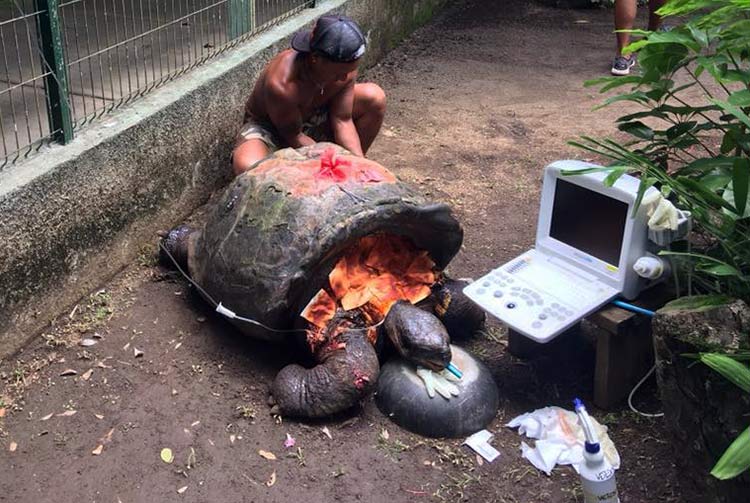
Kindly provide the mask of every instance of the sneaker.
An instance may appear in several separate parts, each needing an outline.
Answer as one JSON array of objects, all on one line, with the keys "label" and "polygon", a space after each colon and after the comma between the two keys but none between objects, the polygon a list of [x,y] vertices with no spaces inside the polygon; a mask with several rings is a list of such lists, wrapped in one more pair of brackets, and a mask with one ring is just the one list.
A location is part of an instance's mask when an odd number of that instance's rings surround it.
[{"label": "sneaker", "polygon": [[635,64],[635,57],[631,55],[630,57],[620,56],[615,57],[611,70],[611,74],[618,76],[625,76],[629,74],[631,69]]}]

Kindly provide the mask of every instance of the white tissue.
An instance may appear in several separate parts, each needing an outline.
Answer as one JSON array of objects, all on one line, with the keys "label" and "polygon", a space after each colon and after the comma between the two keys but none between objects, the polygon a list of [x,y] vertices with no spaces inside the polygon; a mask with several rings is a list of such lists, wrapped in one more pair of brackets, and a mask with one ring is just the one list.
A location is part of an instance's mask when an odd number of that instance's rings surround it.
[{"label": "white tissue", "polygon": [[[521,446],[522,456],[533,464],[537,468],[549,475],[556,465],[571,465],[579,472],[578,466],[583,460],[584,434],[575,413],[558,407],[546,407],[519,416],[507,423],[507,427],[518,428],[518,433],[537,440],[533,448],[522,441]],[[613,443],[607,434],[607,428],[592,418],[603,452],[612,466],[616,469],[620,467],[620,457]]]}]

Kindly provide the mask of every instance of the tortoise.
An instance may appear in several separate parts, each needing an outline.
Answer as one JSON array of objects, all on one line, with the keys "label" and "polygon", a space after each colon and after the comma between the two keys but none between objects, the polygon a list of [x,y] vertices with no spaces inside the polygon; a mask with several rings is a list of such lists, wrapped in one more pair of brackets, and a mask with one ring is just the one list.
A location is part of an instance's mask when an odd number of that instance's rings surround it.
[{"label": "tortoise", "polygon": [[[327,417],[349,408],[374,389],[380,366],[378,354],[388,354],[389,348],[418,365],[440,372],[451,360],[450,337],[464,337],[477,331],[484,322],[484,313],[460,293],[466,282],[448,278],[443,271],[462,245],[463,230],[447,204],[431,201],[376,162],[354,156],[342,148],[326,142],[305,147],[279,150],[233,180],[209,213],[201,230],[181,225],[162,237],[162,255],[173,257],[202,289],[205,297],[230,316],[232,322],[243,334],[287,345],[299,354],[299,364],[288,365],[279,372],[270,389],[280,414],[305,418]],[[356,284],[351,261],[358,259],[359,274],[369,278]],[[322,311],[324,323],[314,323]],[[333,281],[334,274],[346,276]]]}]

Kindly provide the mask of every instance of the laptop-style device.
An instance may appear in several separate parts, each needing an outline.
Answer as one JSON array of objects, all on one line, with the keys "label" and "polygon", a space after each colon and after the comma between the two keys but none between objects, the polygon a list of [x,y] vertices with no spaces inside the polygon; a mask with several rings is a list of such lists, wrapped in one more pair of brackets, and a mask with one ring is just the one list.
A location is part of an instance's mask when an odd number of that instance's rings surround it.
[{"label": "laptop-style device", "polygon": [[547,342],[604,304],[618,296],[633,299],[647,283],[635,273],[632,266],[638,258],[647,255],[648,231],[646,210],[643,206],[635,210],[640,180],[629,175],[623,175],[611,186],[604,184],[608,173],[595,170],[598,166],[578,161],[558,161],[545,168],[535,244],[534,248],[500,266],[467,286],[463,291],[469,298],[513,329],[540,343]]}]

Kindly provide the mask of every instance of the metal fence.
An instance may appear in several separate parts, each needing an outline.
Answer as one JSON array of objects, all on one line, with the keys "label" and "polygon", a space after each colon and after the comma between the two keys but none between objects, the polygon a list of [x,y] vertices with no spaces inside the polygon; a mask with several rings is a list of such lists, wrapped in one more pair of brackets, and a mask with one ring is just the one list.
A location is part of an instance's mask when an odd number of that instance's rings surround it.
[{"label": "metal fence", "polygon": [[307,7],[314,6],[315,0],[0,0],[0,169],[29,155],[49,141],[68,143],[78,130],[90,122],[145,94],[246,39]]}]

